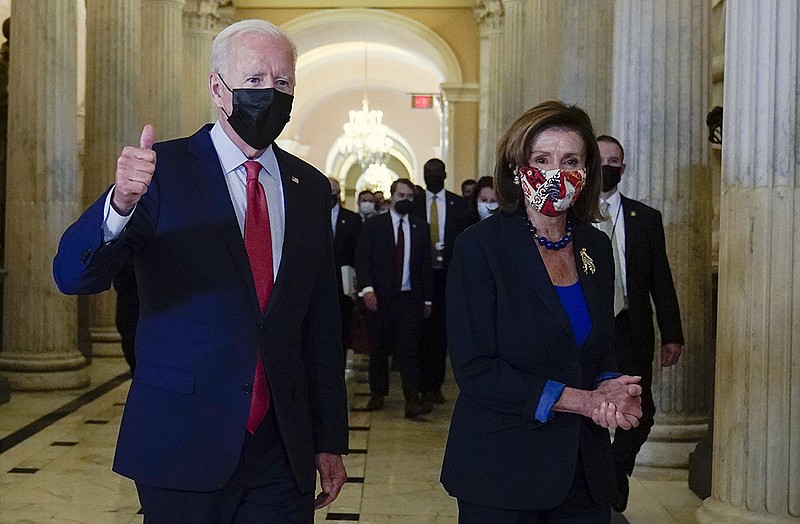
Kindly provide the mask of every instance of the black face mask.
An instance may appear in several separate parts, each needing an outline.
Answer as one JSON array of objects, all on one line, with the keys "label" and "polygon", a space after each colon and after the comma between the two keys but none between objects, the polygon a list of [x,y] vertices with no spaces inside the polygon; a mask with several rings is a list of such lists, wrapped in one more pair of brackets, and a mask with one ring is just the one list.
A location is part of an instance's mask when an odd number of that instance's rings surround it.
[{"label": "black face mask", "polygon": [[293,96],[271,88],[261,89],[230,89],[220,75],[218,75],[223,84],[233,95],[232,113],[228,116],[227,121],[243,141],[255,149],[259,150],[267,148],[279,135],[289,120],[293,101]]},{"label": "black face mask", "polygon": [[615,188],[620,183],[622,167],[620,166],[602,165],[602,174],[603,178],[602,191],[607,192]]},{"label": "black face mask", "polygon": [[445,176],[440,174],[432,174],[428,173],[424,175],[424,180],[426,184],[426,188],[432,193],[437,194],[444,188],[444,184]]},{"label": "black face mask", "polygon": [[407,215],[410,211],[412,206],[412,201],[407,199],[401,200],[394,203],[394,209],[399,215],[403,216]]}]

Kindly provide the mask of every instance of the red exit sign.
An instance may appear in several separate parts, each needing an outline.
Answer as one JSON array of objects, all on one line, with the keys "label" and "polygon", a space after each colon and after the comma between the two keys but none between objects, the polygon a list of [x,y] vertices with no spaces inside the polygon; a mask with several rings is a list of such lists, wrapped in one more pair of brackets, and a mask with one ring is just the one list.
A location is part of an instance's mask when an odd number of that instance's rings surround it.
[{"label": "red exit sign", "polygon": [[412,109],[429,109],[433,108],[433,95],[412,95],[411,104]]}]

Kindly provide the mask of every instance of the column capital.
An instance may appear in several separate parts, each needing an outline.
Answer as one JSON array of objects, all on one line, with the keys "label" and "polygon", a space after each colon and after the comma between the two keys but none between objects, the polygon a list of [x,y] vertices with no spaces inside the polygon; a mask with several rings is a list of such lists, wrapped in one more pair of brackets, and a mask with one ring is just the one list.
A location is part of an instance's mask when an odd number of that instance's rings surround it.
[{"label": "column capital", "polygon": [[219,6],[217,11],[218,19],[218,24],[217,29],[221,30],[234,22],[235,8],[233,4],[233,0],[219,0]]},{"label": "column capital", "polygon": [[480,85],[476,83],[443,83],[439,85],[445,99],[449,102],[467,102],[476,103],[480,101]]},{"label": "column capital", "polygon": [[503,28],[504,16],[503,2],[499,0],[478,0],[476,4],[473,8],[473,12],[477,23],[481,26],[481,29],[496,30]]},{"label": "column capital", "polygon": [[209,32],[215,33],[219,22],[219,12],[220,2],[217,0],[186,0],[183,10],[183,25],[185,30]]}]

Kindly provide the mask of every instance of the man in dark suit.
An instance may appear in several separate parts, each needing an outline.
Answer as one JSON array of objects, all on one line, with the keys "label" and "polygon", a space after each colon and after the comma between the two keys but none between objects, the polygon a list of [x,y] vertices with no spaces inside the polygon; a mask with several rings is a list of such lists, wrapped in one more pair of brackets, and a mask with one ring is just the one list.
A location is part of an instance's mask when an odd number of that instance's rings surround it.
[{"label": "man in dark suit", "polygon": [[[187,138],[155,144],[153,126],[145,126],[138,147],[126,147],[117,161],[116,183],[64,233],[54,263],[54,277],[61,291],[72,294],[94,293],[109,288],[112,278],[128,260],[133,260],[141,305],[136,344],[136,367],[119,432],[113,470],[135,480],[146,523],[238,522],[243,521],[312,523],[314,509],[332,502],[347,478],[341,457],[348,449],[346,394],[330,218],[330,185],[323,175],[307,163],[277,148],[273,143],[288,119],[294,87],[295,47],[277,27],[261,20],[244,20],[224,29],[213,42],[209,90],[220,119]],[[317,469],[323,493],[314,500]]]},{"label": "man in dark suit", "polygon": [[423,198],[416,199],[412,208],[412,214],[428,223],[431,242],[431,254],[433,273],[433,301],[435,305],[430,317],[425,323],[425,329],[421,346],[422,370],[421,386],[424,399],[434,403],[444,403],[445,398],[441,390],[444,381],[446,365],[447,335],[446,328],[446,276],[456,236],[458,232],[458,217],[466,211],[466,204],[463,198],[443,188],[446,177],[445,163],[435,158],[427,161],[423,169],[426,188]]},{"label": "man in dark suit", "polygon": [[350,331],[354,304],[352,298],[344,293],[343,271],[342,267],[351,268],[344,270],[349,276],[350,271],[354,272],[355,264],[355,251],[361,227],[362,220],[358,213],[347,210],[341,206],[341,194],[339,182],[333,178],[329,177],[331,188],[331,222],[333,234],[333,246],[339,292],[339,296],[342,324],[342,343],[345,353],[350,343]]},{"label": "man in dark suit", "polygon": [[388,213],[371,218],[364,222],[356,253],[356,268],[359,287],[366,307],[377,314],[377,331],[369,365],[369,374],[371,397],[366,408],[370,410],[382,409],[389,388],[388,371],[388,355],[393,346],[395,358],[399,361],[405,407],[405,416],[409,418],[430,413],[431,404],[420,399],[420,366],[418,349],[424,320],[431,312],[432,270],[430,260],[430,240],[425,222],[409,215],[414,193],[414,186],[409,179],[397,179],[391,186],[392,207]]},{"label": "man in dark suit", "polygon": [[613,446],[619,491],[612,507],[621,512],[626,509],[629,490],[628,479],[632,472],[637,454],[646,440],[654,423],[655,407],[651,388],[655,338],[651,300],[654,305],[661,338],[661,366],[671,366],[677,363],[682,351],[683,337],[679,307],[666,251],[665,238],[661,215],[657,210],[621,195],[618,190],[618,184],[625,169],[623,146],[614,137],[603,135],[598,138],[604,179],[601,195],[601,208],[610,218],[597,226],[610,236],[615,258],[615,347],[620,373],[641,376],[643,414],[638,427],[615,434]]}]

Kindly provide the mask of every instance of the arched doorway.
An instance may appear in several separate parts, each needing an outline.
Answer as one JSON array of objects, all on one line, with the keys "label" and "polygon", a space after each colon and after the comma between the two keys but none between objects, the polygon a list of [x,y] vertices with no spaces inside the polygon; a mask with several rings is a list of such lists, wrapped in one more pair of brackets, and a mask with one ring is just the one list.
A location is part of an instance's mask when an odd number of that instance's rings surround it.
[{"label": "arched doorway", "polygon": [[296,99],[291,121],[283,135],[285,142],[328,175],[343,181],[348,204],[355,191],[351,163],[338,152],[337,142],[349,111],[360,107],[364,84],[364,42],[368,43],[367,87],[370,107],[383,110],[385,123],[391,130],[391,137],[395,145],[390,153],[391,170],[399,176],[407,176],[413,180],[420,178],[421,164],[431,157],[446,157],[448,143],[447,112],[440,109],[420,110],[411,108],[411,94],[420,92],[440,94],[442,84],[457,84],[461,82],[461,71],[453,50],[434,32],[418,22],[397,14],[381,10],[355,9],[317,11],[287,22],[283,27],[296,43],[298,51]]}]

